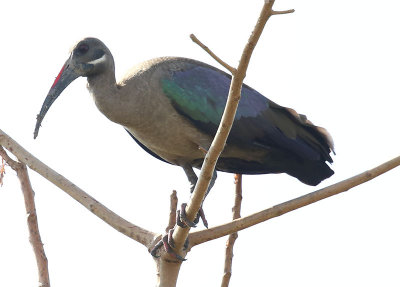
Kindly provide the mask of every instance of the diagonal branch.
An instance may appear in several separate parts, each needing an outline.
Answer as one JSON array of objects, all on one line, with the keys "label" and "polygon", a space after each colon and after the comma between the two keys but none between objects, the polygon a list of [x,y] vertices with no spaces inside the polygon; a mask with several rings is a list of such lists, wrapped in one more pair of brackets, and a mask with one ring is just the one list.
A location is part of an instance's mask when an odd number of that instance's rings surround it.
[{"label": "diagonal branch", "polygon": [[48,261],[44,249],[40,234],[39,229],[33,191],[26,166],[27,165],[15,161],[10,158],[1,145],[0,147],[0,155],[7,163],[12,169],[16,171],[21,185],[21,189],[23,194],[27,216],[27,221],[29,233],[29,240],[32,246],[35,256],[37,264],[38,270],[39,282],[39,286],[44,287],[50,287],[50,281],[48,267]]},{"label": "diagonal branch", "polygon": [[27,151],[15,141],[0,129],[0,146],[2,146],[12,153],[23,163],[51,182],[69,195],[80,203],[98,217],[118,231],[144,245],[148,247],[152,244],[153,239],[158,235],[152,232],[131,223],[110,210],[70,181],[46,165]]},{"label": "diagonal branch", "polygon": [[[213,173],[217,161],[224,147],[232,125],[241,95],[241,88],[251,56],[258,41],[265,25],[268,20],[274,13],[272,9],[274,1],[270,0],[265,2],[254,29],[250,36],[248,41],[243,51],[236,73],[233,74],[226,106],[218,129],[210,148],[205,157],[198,181],[186,209],[186,215],[189,220],[193,221],[203,201]],[[176,225],[173,236],[177,251],[180,252],[189,233],[190,228],[183,228]]]},{"label": "diagonal branch", "polygon": [[190,248],[199,244],[236,232],[265,221],[282,215],[289,212],[316,202],[348,190],[366,182],[400,165],[400,156],[399,156],[374,168],[342,181],[316,191],[288,201],[248,216],[233,221],[229,223],[218,226],[205,230],[191,233],[189,237]]},{"label": "diagonal branch", "polygon": [[194,43],[195,42],[198,45],[204,50],[213,58],[220,64],[228,70],[232,75],[236,73],[237,71],[237,70],[225,62],[220,58],[205,45],[193,34],[191,34],[190,37]]}]

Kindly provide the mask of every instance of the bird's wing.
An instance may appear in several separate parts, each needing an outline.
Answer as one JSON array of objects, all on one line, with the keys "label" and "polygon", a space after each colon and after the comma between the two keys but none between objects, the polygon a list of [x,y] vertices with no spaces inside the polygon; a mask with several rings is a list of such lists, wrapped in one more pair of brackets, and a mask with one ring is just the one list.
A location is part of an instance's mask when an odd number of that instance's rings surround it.
[{"label": "bird's wing", "polygon": [[[313,125],[304,116],[297,114],[294,110],[281,107],[268,99],[247,85],[243,85],[241,98],[230,135],[227,144],[236,144],[250,148],[255,145],[286,150],[308,160],[332,160],[329,154],[332,147],[329,134],[323,129]],[[226,102],[231,80],[231,76],[211,66],[198,62],[187,62],[179,69],[175,70],[161,80],[164,94],[170,99],[172,104],[178,112],[189,120],[202,131],[212,136],[216,133]]]}]

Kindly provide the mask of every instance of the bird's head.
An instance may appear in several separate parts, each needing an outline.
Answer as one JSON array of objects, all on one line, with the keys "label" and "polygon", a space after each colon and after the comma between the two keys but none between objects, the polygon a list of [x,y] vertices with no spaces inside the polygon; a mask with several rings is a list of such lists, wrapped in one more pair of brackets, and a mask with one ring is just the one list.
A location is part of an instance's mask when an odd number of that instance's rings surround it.
[{"label": "bird's head", "polygon": [[42,121],[49,108],[66,87],[79,76],[88,77],[94,76],[103,72],[108,69],[114,70],[114,62],[111,54],[108,48],[99,40],[95,38],[85,38],[80,41],[72,48],[70,56],[66,61],[51,87],[43,104],[40,112],[37,116],[37,120],[34,133],[34,138],[36,138]]}]

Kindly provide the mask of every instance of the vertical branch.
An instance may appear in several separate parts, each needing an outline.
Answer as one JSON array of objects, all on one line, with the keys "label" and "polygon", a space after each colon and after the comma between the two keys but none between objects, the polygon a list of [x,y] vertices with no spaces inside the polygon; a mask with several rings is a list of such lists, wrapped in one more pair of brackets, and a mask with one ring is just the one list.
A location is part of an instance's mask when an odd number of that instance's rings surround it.
[{"label": "vertical branch", "polygon": [[173,191],[170,196],[170,210],[168,226],[165,229],[168,234],[169,230],[173,229],[176,223],[176,216],[178,199],[176,190],[173,190]]},{"label": "vertical branch", "polygon": [[3,184],[3,180],[5,172],[5,161],[2,157],[1,159],[0,170],[0,186],[4,185]]},{"label": "vertical branch", "polygon": [[29,233],[29,240],[33,248],[36,259],[38,269],[39,283],[39,287],[50,287],[50,282],[48,268],[48,262],[42,243],[38,225],[36,209],[34,199],[34,192],[32,188],[27,170],[26,165],[15,161],[10,158],[2,147],[0,145],[0,156],[7,162],[10,167],[16,171],[21,185],[21,189],[23,193],[27,215],[27,221]]},{"label": "vertical branch", "polygon": [[[229,235],[226,245],[225,255],[224,272],[221,284],[221,287],[228,287],[232,273],[233,248],[236,240],[238,237],[238,231]],[[241,217],[240,213],[241,209],[242,195],[242,174],[235,174],[235,196],[234,205],[232,209],[233,216],[233,220],[237,219]]]},{"label": "vertical branch", "polygon": [[235,196],[234,205],[232,209],[233,216],[233,220],[237,219],[241,217],[240,212],[241,212],[242,194],[242,175],[240,174],[235,174]]},{"label": "vertical branch", "polygon": [[36,209],[34,199],[34,192],[32,188],[27,170],[26,165],[21,164],[21,168],[17,170],[17,174],[19,178],[24,196],[25,205],[27,214],[28,215],[27,220],[30,237],[29,238],[30,242],[32,245],[36,258],[38,268],[40,287],[50,287],[50,283],[48,267],[48,262],[42,243],[38,225]]}]

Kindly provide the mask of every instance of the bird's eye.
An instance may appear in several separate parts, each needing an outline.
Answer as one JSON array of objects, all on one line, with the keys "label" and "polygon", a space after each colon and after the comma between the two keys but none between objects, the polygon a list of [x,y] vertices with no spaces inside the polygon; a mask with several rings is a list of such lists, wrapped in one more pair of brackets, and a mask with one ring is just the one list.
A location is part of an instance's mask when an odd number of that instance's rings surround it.
[{"label": "bird's eye", "polygon": [[86,44],[81,44],[77,47],[77,51],[81,54],[85,54],[89,49],[89,46]]}]

